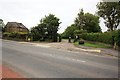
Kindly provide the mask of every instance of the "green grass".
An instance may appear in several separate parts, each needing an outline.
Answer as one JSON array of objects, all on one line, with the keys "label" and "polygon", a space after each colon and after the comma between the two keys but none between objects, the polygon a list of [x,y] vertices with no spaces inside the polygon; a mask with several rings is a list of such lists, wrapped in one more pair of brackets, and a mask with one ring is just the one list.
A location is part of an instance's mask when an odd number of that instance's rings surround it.
[{"label": "green grass", "polygon": [[[85,42],[85,44],[79,44],[82,46],[92,47],[97,48],[112,48],[112,46],[102,43],[95,43]],[[77,41],[75,44],[75,45],[79,45]]]}]

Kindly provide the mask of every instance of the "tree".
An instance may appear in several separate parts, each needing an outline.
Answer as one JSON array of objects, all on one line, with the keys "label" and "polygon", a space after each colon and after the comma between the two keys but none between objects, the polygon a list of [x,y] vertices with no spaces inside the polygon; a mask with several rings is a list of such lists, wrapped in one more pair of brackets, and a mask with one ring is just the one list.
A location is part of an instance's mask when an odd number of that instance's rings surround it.
[{"label": "tree", "polygon": [[74,31],[78,29],[75,25],[76,24],[72,24],[72,25],[67,27],[63,33],[62,36],[65,38],[72,37],[73,39],[74,35]]},{"label": "tree", "polygon": [[54,16],[56,15],[50,14],[47,16],[44,17],[46,18],[43,18],[41,22],[46,25],[48,36],[50,40],[51,38],[53,42],[56,42],[57,40],[57,32],[59,28],[59,26],[61,22],[59,22],[60,19],[56,17]]},{"label": "tree", "polygon": [[31,35],[33,35],[33,40],[44,40],[44,39],[46,36],[45,31],[46,33],[46,25],[42,23],[41,23],[36,26],[32,28],[31,29]]},{"label": "tree", "polygon": [[98,8],[97,14],[105,20],[105,24],[110,31],[116,30],[120,23],[120,6],[119,2],[100,2],[97,4],[97,8]]},{"label": "tree", "polygon": [[83,9],[80,9],[80,12],[78,13],[78,17],[76,18],[74,22],[75,22],[75,24],[79,29],[79,30],[83,28],[84,22],[84,13]]},{"label": "tree", "polygon": [[50,15],[44,17],[44,18],[40,20],[40,24],[38,24],[35,28],[34,26],[31,30],[31,32],[35,37],[33,38],[40,39],[42,38],[43,39],[48,39],[53,41],[54,42],[58,41],[57,40],[58,33],[57,32],[59,28],[59,24],[62,22],[59,22],[59,18],[55,17],[56,16],[52,14],[48,14]]},{"label": "tree", "polygon": [[87,32],[101,32],[101,29],[99,25],[99,17],[89,13],[84,13],[83,9],[82,8],[78,14],[77,19],[76,17],[75,22],[76,26],[80,29],[78,30],[87,30]]},{"label": "tree", "polygon": [[89,13],[86,13],[84,16],[84,20],[85,24],[84,22],[85,26],[84,25],[83,30],[87,30],[87,32],[101,32],[101,29],[99,25],[99,17]]}]

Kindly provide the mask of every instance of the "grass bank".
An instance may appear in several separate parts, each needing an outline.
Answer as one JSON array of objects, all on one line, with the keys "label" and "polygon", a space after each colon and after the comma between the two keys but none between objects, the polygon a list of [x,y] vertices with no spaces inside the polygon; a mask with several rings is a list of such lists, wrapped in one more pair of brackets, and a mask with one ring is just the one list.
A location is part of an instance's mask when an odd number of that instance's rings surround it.
[{"label": "grass bank", "polygon": [[112,46],[107,44],[94,42],[87,42],[87,40],[84,44],[80,44],[77,42],[73,43],[77,46],[83,46],[96,48],[112,48]]}]

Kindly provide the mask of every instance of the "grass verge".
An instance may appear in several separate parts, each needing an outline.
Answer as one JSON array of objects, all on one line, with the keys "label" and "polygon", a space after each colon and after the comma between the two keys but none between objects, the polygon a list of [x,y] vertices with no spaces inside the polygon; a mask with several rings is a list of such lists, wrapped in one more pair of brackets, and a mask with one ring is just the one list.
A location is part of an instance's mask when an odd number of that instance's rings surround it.
[{"label": "grass verge", "polygon": [[113,48],[111,47],[113,46],[109,45],[102,43],[98,43],[86,42],[84,44],[80,44],[77,42],[73,43],[78,46],[84,46],[97,48]]}]

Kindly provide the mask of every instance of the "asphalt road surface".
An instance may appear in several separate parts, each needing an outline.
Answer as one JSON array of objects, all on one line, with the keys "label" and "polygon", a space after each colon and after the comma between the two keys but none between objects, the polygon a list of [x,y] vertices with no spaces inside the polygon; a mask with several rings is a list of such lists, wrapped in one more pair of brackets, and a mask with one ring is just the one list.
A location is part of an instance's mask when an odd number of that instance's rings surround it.
[{"label": "asphalt road surface", "polygon": [[3,64],[5,64],[21,74],[26,78],[118,78],[118,59],[109,57],[99,56],[91,54],[84,52],[73,52],[62,50],[60,50],[45,46],[37,46],[33,44],[17,42],[15,41],[9,41],[3,40],[2,43],[2,58]]}]

